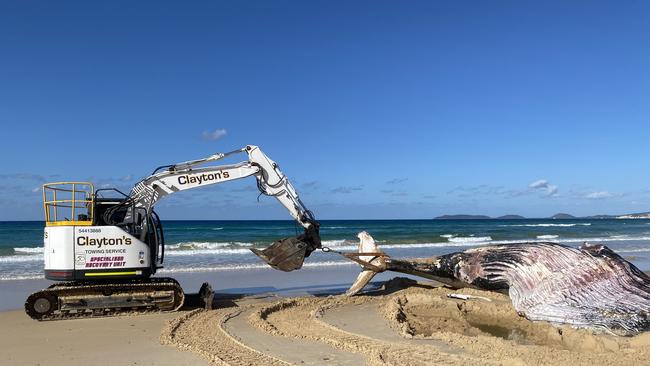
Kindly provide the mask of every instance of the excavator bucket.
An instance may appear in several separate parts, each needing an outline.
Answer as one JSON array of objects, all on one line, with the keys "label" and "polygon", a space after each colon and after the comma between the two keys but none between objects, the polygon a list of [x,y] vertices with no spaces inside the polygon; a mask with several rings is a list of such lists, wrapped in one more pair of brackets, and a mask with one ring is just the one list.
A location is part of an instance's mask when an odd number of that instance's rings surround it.
[{"label": "excavator bucket", "polygon": [[293,271],[301,268],[305,257],[309,256],[313,250],[321,247],[320,239],[317,227],[313,226],[305,230],[305,233],[296,237],[283,238],[275,242],[270,246],[262,250],[251,248],[251,251],[272,267],[272,268],[287,272]]},{"label": "excavator bucket", "polygon": [[262,250],[251,248],[253,252],[273,268],[287,272],[301,268],[304,260],[307,247],[307,244],[297,239],[297,237],[292,237],[290,238],[285,238],[275,242],[267,248]]}]

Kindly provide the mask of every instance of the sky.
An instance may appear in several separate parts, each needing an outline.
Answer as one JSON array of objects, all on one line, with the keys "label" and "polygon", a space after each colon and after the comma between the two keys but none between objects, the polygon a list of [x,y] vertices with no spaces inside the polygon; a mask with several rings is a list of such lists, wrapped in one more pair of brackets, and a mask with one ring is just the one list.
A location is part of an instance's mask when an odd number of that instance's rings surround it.
[{"label": "sky", "polygon": [[[650,118],[650,2],[640,1],[212,1],[178,2],[154,1],[0,1],[0,187],[0,220],[43,220],[41,185],[47,181],[90,180],[98,187],[114,186],[127,191],[156,167],[256,145],[279,164],[318,219],[358,219],[429,218],[444,214],[521,215],[540,218],[564,211],[575,215],[610,214],[650,211]],[[163,219],[289,219],[289,215],[273,197],[258,197],[253,178],[179,193],[160,202],[156,208]],[[245,161],[244,154],[227,162]]]}]

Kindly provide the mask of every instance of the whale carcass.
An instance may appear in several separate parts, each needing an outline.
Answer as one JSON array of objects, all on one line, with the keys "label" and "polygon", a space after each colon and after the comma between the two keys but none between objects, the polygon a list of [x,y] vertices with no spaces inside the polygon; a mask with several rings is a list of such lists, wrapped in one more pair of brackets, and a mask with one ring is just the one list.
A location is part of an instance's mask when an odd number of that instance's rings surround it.
[{"label": "whale carcass", "polygon": [[596,329],[619,335],[633,335],[650,329],[650,277],[604,245],[584,245],[578,248],[547,242],[535,242],[486,246],[436,257],[410,260],[396,259],[384,255],[368,233],[362,231],[358,236],[360,240],[358,260],[363,270],[346,294],[355,295],[379,272],[394,271],[433,279],[456,288],[467,287],[506,292],[509,296],[516,311],[530,320],[566,324],[579,328]]}]

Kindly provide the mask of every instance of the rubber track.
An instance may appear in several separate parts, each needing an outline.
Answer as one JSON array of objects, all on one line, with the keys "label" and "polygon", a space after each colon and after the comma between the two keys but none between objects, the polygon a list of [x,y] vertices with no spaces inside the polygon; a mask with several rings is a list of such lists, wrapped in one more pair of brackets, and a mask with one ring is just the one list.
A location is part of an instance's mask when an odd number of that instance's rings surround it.
[{"label": "rubber track", "polygon": [[[93,284],[81,282],[69,282],[51,285],[46,289],[41,290],[30,295],[25,302],[25,311],[32,318],[40,321],[45,320],[58,320],[116,316],[176,311],[181,308],[184,302],[184,293],[179,283],[174,278],[151,278],[145,281],[141,280],[126,281],[117,283]],[[166,310],[162,310],[154,306],[148,307],[126,308],[109,308],[102,310],[93,310],[69,312],[67,311],[57,311],[56,313],[44,314],[40,314],[33,311],[33,303],[40,297],[54,296],[58,300],[59,296],[81,296],[86,295],[90,296],[94,295],[103,294],[107,292],[132,292],[163,291],[165,290],[173,290],[175,294],[175,300],[176,306],[172,309]]]}]

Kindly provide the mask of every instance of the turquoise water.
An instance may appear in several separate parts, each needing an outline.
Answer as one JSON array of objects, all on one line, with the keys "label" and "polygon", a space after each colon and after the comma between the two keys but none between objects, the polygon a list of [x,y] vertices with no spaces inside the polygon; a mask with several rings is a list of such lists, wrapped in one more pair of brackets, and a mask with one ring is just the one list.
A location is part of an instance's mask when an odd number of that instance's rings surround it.
[{"label": "turquoise water", "polygon": [[[329,220],[321,221],[321,233],[323,245],[339,250],[355,250],[357,242],[356,234],[363,230],[368,231],[385,251],[394,257],[416,257],[438,255],[484,245],[533,241],[550,241],[577,246],[585,242],[605,244],[633,262],[643,270],[650,270],[650,220],[544,220],[529,219],[525,220]],[[244,268],[266,267],[249,249],[253,247],[265,247],[277,239],[298,234],[303,231],[292,221],[165,221],[166,257],[162,273],[233,270]],[[0,280],[42,278],[42,243],[43,221],[29,222],[0,222]],[[305,266],[334,266],[346,265],[350,263],[333,253],[316,252],[305,261]]]}]

